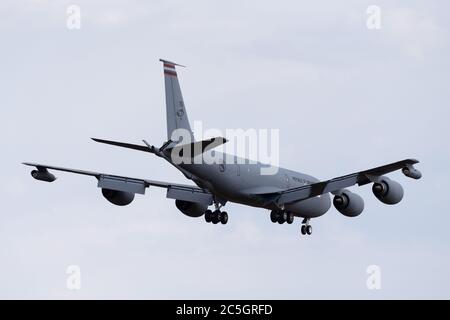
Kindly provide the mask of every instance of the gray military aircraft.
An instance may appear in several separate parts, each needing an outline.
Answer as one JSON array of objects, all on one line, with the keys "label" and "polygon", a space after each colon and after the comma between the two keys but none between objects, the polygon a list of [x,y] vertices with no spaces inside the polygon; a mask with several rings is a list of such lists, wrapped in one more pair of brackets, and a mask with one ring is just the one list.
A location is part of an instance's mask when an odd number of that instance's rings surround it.
[{"label": "gray military aircraft", "polygon": [[[400,169],[405,176],[415,179],[421,179],[421,172],[414,167],[418,160],[408,159],[324,181],[320,181],[312,176],[282,168],[277,168],[276,174],[268,175],[261,174],[262,163],[234,157],[234,161],[225,161],[222,153],[218,153],[221,160],[213,163],[190,161],[176,161],[174,155],[190,160],[205,154],[214,152],[213,148],[228,141],[222,137],[196,142],[193,138],[176,72],[176,63],[161,59],[164,68],[168,141],[158,148],[143,141],[144,145],[140,145],[93,138],[97,142],[151,153],[166,160],[183,173],[186,178],[192,180],[197,186],[142,179],[32,163],[23,164],[36,167],[30,172],[34,179],[53,183],[57,178],[48,169],[75,173],[95,177],[104,197],[110,202],[119,206],[125,206],[132,202],[136,194],[145,194],[146,187],[159,187],[167,189],[167,198],[174,199],[177,208],[184,214],[190,217],[204,217],[207,222],[226,224],[228,220],[228,214],[220,209],[229,201],[270,210],[270,218],[273,223],[293,223],[295,217],[303,217],[301,229],[303,235],[312,233],[310,219],[322,216],[331,208],[330,194],[333,195],[333,205],[343,216],[356,217],[364,210],[364,201],[360,196],[346,189],[356,184],[360,186],[372,183],[373,194],[382,202],[389,205],[397,204],[403,197],[403,188],[399,183],[388,178],[386,174]],[[188,138],[172,139],[176,130],[188,132]],[[207,208],[214,205],[213,211]]]}]

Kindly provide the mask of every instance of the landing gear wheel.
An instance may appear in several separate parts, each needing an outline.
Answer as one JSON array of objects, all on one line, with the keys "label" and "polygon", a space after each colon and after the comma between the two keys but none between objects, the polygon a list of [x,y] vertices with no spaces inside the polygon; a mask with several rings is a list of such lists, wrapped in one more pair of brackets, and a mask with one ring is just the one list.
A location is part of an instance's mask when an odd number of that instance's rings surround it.
[{"label": "landing gear wheel", "polygon": [[228,216],[227,212],[223,212],[221,213],[220,222],[225,225],[228,221]]},{"label": "landing gear wheel", "polygon": [[206,210],[205,213],[204,218],[205,216],[205,220],[208,224],[209,223],[212,221],[212,211],[210,210]]},{"label": "landing gear wheel", "polygon": [[306,235],[306,225],[302,225],[301,227],[301,231],[302,235]]},{"label": "landing gear wheel", "polygon": [[278,223],[281,224],[285,223],[287,220],[287,213],[285,212],[281,212],[278,217]]},{"label": "landing gear wheel", "polygon": [[294,215],[293,213],[289,213],[288,212],[286,221],[288,224],[292,224],[294,221]]},{"label": "landing gear wheel", "polygon": [[278,215],[277,211],[273,210],[272,210],[270,214],[270,218],[273,223],[276,223],[278,220]]},{"label": "landing gear wheel", "polygon": [[212,222],[213,224],[217,224],[220,221],[221,215],[219,210],[215,210],[212,214]]},{"label": "landing gear wheel", "polygon": [[312,233],[312,226],[311,225],[307,225],[306,228],[306,233],[309,235],[313,234]]}]

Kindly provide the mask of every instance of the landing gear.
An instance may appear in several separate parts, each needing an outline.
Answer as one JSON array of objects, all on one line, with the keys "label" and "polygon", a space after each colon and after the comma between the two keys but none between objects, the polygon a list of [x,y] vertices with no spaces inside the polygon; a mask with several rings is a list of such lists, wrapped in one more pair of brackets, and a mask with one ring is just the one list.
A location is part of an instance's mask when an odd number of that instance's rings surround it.
[{"label": "landing gear", "polygon": [[221,213],[220,210],[215,210],[212,214],[212,223],[214,224],[218,224],[216,223],[220,222],[221,217]]},{"label": "landing gear", "polygon": [[278,218],[278,223],[281,224],[285,223],[287,219],[287,214],[284,210],[283,212],[279,213]]},{"label": "landing gear", "polygon": [[220,221],[222,225],[223,224],[227,224],[228,220],[228,216],[227,212],[222,212]]},{"label": "landing gear", "polygon": [[212,222],[212,214],[213,214],[211,210],[206,210],[204,215],[205,219],[206,222],[208,223]]},{"label": "landing gear", "polygon": [[288,224],[292,224],[294,221],[294,214],[292,213],[288,213],[287,216],[286,221]]},{"label": "landing gear", "polygon": [[208,210],[206,210],[204,215],[206,223],[210,223],[217,224],[220,222],[222,224],[227,224],[228,220],[228,216],[227,212],[221,212],[220,210],[220,206],[217,204],[215,204],[216,209],[214,211]]},{"label": "landing gear", "polygon": [[312,227],[309,223],[310,218],[305,218],[302,222],[301,231],[302,235],[311,235],[312,233]]},{"label": "landing gear", "polygon": [[272,212],[271,210],[270,217],[271,221],[274,223],[276,223],[278,220],[278,212],[274,210]]},{"label": "landing gear", "polygon": [[280,211],[272,210],[270,214],[270,218],[273,223],[277,223],[282,224],[286,222],[291,225],[294,221],[294,215],[293,213],[289,213],[285,211]]}]

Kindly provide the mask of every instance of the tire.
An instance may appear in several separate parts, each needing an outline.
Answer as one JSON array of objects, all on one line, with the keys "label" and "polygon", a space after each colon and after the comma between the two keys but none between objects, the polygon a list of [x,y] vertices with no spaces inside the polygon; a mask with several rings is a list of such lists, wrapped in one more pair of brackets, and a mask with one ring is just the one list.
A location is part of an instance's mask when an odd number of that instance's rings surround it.
[{"label": "tire", "polygon": [[274,209],[272,212],[271,210],[270,217],[270,218],[273,223],[276,223],[278,220],[278,214]]},{"label": "tire", "polygon": [[283,211],[279,213],[278,218],[278,223],[281,224],[285,223],[287,220],[288,216],[287,212]]},{"label": "tire", "polygon": [[205,220],[208,224],[209,223],[212,221],[212,211],[210,210],[206,210],[205,213]]},{"label": "tire", "polygon": [[227,212],[222,212],[220,222],[225,225],[226,223],[227,225],[228,220],[228,216]]},{"label": "tire", "polygon": [[306,235],[306,226],[304,225],[301,226],[301,231],[302,235]]},{"label": "tire", "polygon": [[306,228],[306,233],[309,235],[313,234],[312,233],[312,226],[310,225],[309,224]]},{"label": "tire", "polygon": [[288,224],[292,224],[294,221],[294,214],[292,213],[288,213],[286,221]]},{"label": "tire", "polygon": [[213,224],[217,224],[220,220],[220,211],[218,210],[214,210],[216,211],[212,212],[212,222]]}]

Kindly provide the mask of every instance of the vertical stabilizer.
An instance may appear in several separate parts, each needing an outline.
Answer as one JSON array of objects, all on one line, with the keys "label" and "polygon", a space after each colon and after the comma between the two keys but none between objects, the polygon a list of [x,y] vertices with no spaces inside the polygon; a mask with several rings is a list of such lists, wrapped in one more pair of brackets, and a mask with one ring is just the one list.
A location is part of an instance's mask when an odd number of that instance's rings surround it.
[{"label": "vertical stabilizer", "polygon": [[192,131],[189,122],[177,75],[176,66],[182,66],[166,60],[160,59],[161,62],[163,62],[165,85],[166,107],[167,131],[167,136],[168,140],[171,139],[172,133],[174,130],[182,128],[188,130],[191,136],[191,142],[194,142]]}]

